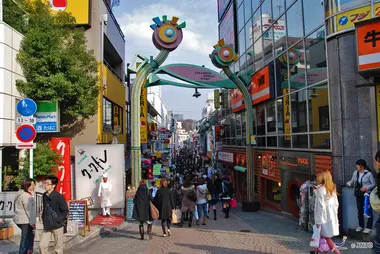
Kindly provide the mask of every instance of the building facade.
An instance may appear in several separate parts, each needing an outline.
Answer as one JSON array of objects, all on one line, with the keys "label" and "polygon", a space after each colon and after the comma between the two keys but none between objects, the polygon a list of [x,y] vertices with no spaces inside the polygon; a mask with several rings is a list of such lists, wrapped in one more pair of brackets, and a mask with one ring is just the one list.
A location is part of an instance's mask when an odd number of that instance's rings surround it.
[{"label": "building facade", "polygon": [[[250,73],[251,79],[249,90],[253,102],[255,143],[254,150],[255,192],[262,205],[298,216],[298,207],[297,202],[300,185],[322,169],[330,170],[338,186],[348,180],[355,168],[355,161],[361,158],[365,159],[369,165],[373,165],[373,156],[378,146],[375,87],[356,87],[369,81],[357,74],[354,22],[344,19],[371,7],[371,0],[347,1],[343,4],[338,4],[334,1],[284,0],[244,0],[220,1],[218,2],[219,18],[219,39],[224,38],[225,42],[233,45],[241,58],[230,68],[239,75]],[[246,184],[246,153],[245,107],[241,93],[237,90],[224,90],[221,95],[222,121],[221,120],[223,149],[218,154],[218,161],[232,176],[238,198],[245,200]],[[375,0],[374,9],[379,5]]]},{"label": "building facade", "polygon": [[202,110],[202,118],[206,118],[207,117],[215,111],[214,102],[214,94],[213,92],[209,92],[207,95],[207,99],[204,108]]}]

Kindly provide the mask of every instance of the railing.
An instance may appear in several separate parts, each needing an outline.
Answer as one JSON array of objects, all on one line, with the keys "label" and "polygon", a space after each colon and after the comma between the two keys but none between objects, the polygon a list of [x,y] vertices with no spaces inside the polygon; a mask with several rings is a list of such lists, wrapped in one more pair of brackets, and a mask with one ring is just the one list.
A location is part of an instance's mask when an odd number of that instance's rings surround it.
[{"label": "railing", "polygon": [[109,6],[105,0],[103,0],[104,3],[106,7],[107,8],[110,15],[115,23],[118,30],[124,41],[125,41],[125,37],[120,27],[120,26],[115,17],[113,14],[111,7]]},{"label": "railing", "polygon": [[118,80],[124,84],[124,81],[123,83],[122,79],[110,65],[106,60],[103,60],[104,64],[111,72],[111,73],[115,75]]}]

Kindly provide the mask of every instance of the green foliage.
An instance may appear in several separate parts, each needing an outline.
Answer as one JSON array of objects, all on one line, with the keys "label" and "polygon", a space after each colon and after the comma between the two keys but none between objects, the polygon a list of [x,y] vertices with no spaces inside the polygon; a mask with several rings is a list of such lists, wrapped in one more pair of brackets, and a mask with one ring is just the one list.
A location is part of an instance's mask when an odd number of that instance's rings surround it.
[{"label": "green foliage", "polygon": [[[34,149],[33,160],[33,169],[35,177],[41,176],[45,176],[50,175],[57,170],[59,165],[62,161],[62,158],[58,151],[52,151],[49,143],[38,143],[36,149]],[[25,157],[20,161],[22,168],[19,172],[18,176],[16,176],[12,182],[18,186],[20,186],[23,179],[29,177],[29,169],[30,167],[29,162],[30,154],[31,153],[27,152]]]},{"label": "green foliage", "polygon": [[97,98],[99,91],[97,73],[98,64],[92,51],[88,51],[86,45],[86,41],[83,29],[75,27],[75,19],[69,13],[63,12],[53,15],[50,13],[50,9],[48,5],[38,0],[32,5],[27,6],[28,18],[28,26],[18,54],[17,59],[21,66],[26,80],[17,80],[16,85],[20,93],[27,97],[37,100],[50,100],[59,102],[61,112],[64,116],[76,118],[77,117],[82,117],[86,118],[95,114],[97,110]]},{"label": "green foliage", "polygon": [[26,14],[23,9],[24,9],[25,5],[24,0],[17,0],[19,1],[11,0],[3,0],[3,18],[5,23],[6,23],[16,30],[23,34],[26,32],[27,24],[26,18]]}]

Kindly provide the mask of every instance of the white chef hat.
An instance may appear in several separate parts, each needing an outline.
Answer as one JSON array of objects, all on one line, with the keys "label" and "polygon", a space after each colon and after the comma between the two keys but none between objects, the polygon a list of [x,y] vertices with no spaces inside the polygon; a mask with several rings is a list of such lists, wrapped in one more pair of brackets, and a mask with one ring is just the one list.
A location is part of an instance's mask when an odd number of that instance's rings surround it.
[{"label": "white chef hat", "polygon": [[104,173],[102,177],[104,178],[108,178],[108,173]]}]

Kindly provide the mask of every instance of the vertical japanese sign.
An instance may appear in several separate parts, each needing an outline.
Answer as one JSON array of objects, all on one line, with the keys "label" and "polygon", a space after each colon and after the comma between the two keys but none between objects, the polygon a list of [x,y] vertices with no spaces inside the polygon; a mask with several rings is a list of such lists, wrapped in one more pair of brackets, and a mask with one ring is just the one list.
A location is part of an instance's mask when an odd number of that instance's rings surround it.
[{"label": "vertical japanese sign", "polygon": [[358,71],[360,72],[375,71],[380,70],[380,18],[375,18],[377,19],[372,19],[364,22],[356,23],[356,37],[358,60]]},{"label": "vertical japanese sign", "polygon": [[212,152],[214,148],[212,147],[214,147],[213,144],[214,146],[213,141],[213,132],[211,131],[207,133],[207,152]]},{"label": "vertical japanese sign", "polygon": [[[284,134],[290,134],[291,130],[290,115],[290,104],[289,95],[287,95],[283,97],[283,106],[284,130]],[[292,136],[288,135],[283,138],[286,140],[291,140],[291,137]],[[287,94],[288,93],[288,89],[283,89],[283,94]]]},{"label": "vertical japanese sign", "polygon": [[70,138],[54,137],[50,139],[50,146],[52,150],[56,150],[62,157],[56,175],[59,181],[56,190],[63,195],[66,201],[72,200],[72,194],[71,189],[72,191],[71,168],[70,145]]},{"label": "vertical japanese sign", "polygon": [[113,186],[111,196],[112,208],[124,208],[125,202],[125,186],[124,188],[125,174],[124,145],[122,144],[103,144],[101,145],[81,145],[75,146],[75,169],[74,173],[75,179],[75,189],[74,198],[84,200],[93,200],[92,205],[89,205],[90,208],[100,208],[100,202],[98,198],[98,193],[99,185],[102,180],[102,175],[107,172],[108,176],[108,180]]},{"label": "vertical japanese sign", "polygon": [[220,94],[219,89],[215,89],[214,92],[214,105],[215,109],[219,109],[220,107]]},{"label": "vertical japanese sign", "polygon": [[144,87],[143,86],[141,90],[140,101],[140,140],[142,144],[146,144],[148,143],[148,139],[147,120],[148,122],[147,116],[148,112],[147,97],[147,89]]}]

